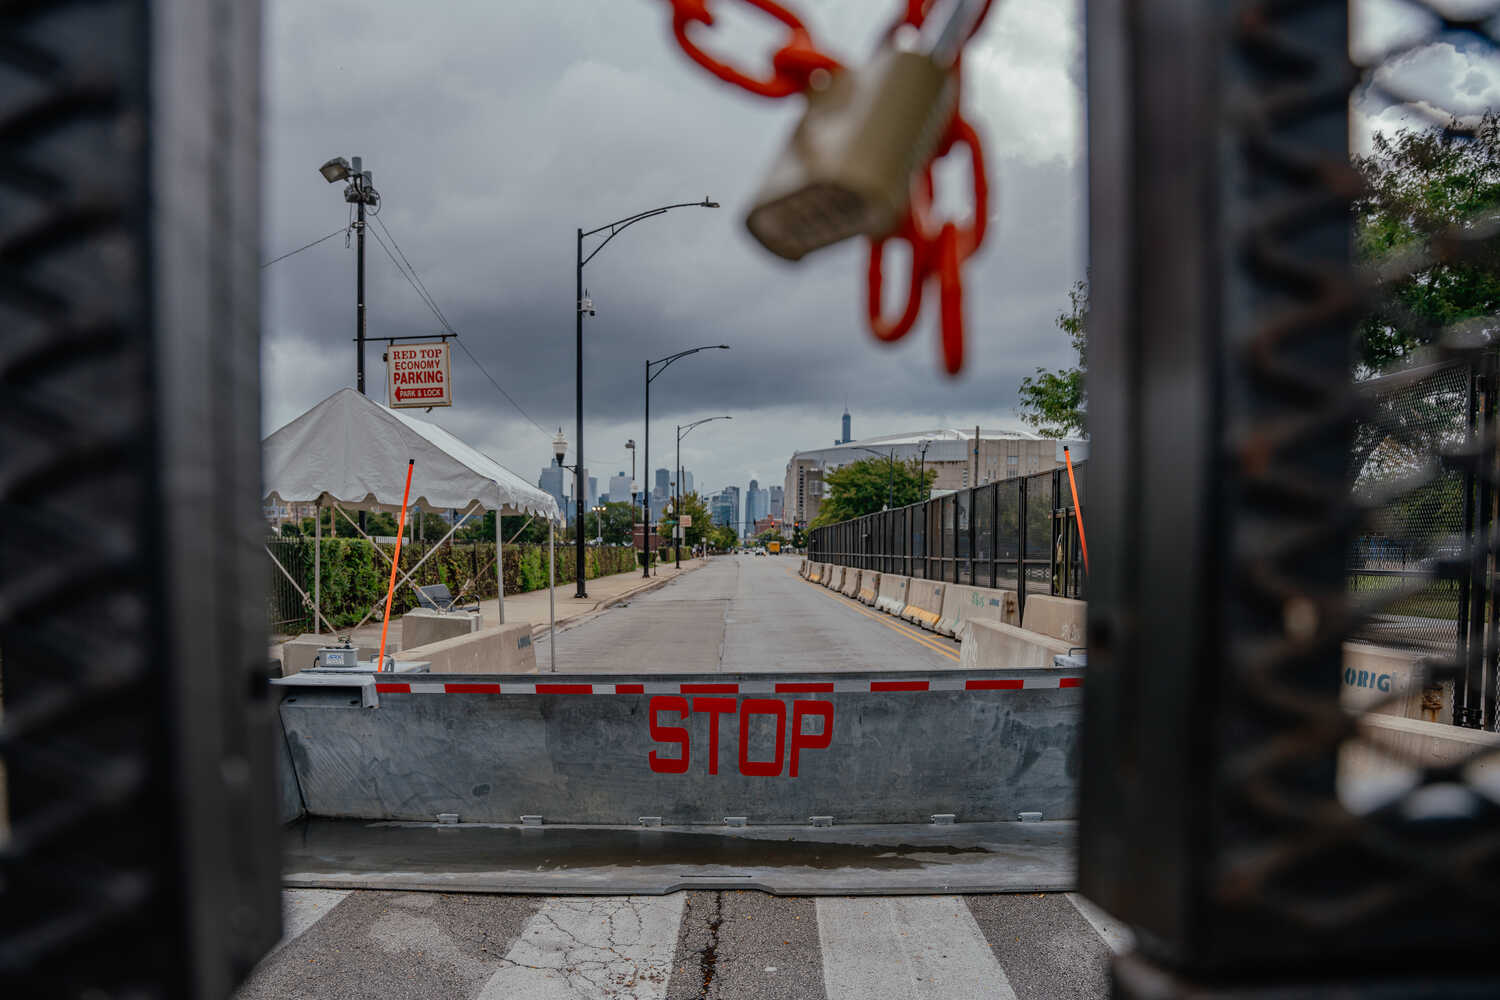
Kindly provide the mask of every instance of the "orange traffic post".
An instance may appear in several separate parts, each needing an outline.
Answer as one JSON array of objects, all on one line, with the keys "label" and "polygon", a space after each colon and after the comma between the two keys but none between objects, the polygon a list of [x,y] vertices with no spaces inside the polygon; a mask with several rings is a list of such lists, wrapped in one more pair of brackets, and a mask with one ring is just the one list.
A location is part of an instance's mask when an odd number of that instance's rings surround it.
[{"label": "orange traffic post", "polygon": [[387,638],[393,596],[406,520],[406,512],[414,463],[414,459],[409,459],[401,509],[395,550],[385,607],[380,649],[375,671],[383,671],[384,667]]},{"label": "orange traffic post", "polygon": [[1089,573],[1089,559],[1082,515],[1070,453],[1066,444],[1063,449],[1077,521],[1080,540],[1080,545],[1085,566],[1086,573]]}]

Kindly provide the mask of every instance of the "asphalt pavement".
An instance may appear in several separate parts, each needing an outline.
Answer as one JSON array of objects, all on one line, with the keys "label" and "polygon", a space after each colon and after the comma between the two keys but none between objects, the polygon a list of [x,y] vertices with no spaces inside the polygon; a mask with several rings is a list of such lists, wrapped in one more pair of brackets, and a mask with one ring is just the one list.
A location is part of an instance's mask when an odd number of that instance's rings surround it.
[{"label": "asphalt pavement", "polygon": [[239,1000],[405,998],[416,1000],[596,1000],[601,997],[646,1000],[905,1000],[909,998],[1053,1000],[1106,997],[1109,953],[1124,944],[1123,933],[1073,894],[797,898],[734,890],[679,892],[661,896],[545,897],[368,891],[286,890],[287,912],[301,915],[291,936],[263,962],[238,994]]},{"label": "asphalt pavement", "polygon": [[[958,643],[901,621],[797,576],[798,557],[741,555],[710,558],[704,567],[558,631],[557,661],[560,672],[611,672],[628,673],[698,671],[725,672],[923,670],[957,667]],[[544,672],[550,662],[548,638],[537,641],[537,662]]]}]

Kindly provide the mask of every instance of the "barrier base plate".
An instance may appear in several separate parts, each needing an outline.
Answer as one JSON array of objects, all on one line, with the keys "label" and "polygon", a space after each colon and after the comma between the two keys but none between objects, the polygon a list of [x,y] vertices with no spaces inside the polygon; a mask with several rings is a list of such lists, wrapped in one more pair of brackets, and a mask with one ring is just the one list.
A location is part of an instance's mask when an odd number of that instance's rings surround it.
[{"label": "barrier base plate", "polygon": [[546,895],[661,894],[687,889],[756,889],[778,895],[844,895],[1070,891],[1076,887],[1076,823],[1069,821],[932,825],[684,827],[452,824],[312,819],[288,826],[284,846],[284,885],[296,887],[542,894]]}]

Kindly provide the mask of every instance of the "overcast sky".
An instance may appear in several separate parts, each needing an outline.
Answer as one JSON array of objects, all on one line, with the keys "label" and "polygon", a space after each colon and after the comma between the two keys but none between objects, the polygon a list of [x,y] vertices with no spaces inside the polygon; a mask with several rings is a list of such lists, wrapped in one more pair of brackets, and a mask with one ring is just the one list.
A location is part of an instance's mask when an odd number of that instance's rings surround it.
[{"label": "overcast sky", "polygon": [[[932,312],[898,345],[876,343],[863,324],[865,249],[855,244],[827,249],[793,266],[769,255],[746,234],[743,218],[762,175],[801,111],[801,98],[764,102],[722,84],[687,60],[670,36],[670,6],[651,0],[549,0],[537,3],[271,0],[267,30],[266,258],[285,252],[346,224],[347,206],[316,170],[329,157],[362,155],[383,198],[382,218],[469,349],[544,430],[536,428],[495,390],[461,351],[454,351],[455,407],[426,415],[535,482],[559,424],[574,443],[574,233],[659,204],[713,197],[721,210],[683,209],[641,223],[611,242],[584,272],[598,315],[585,321],[585,460],[604,490],[610,473],[630,468],[626,439],[643,443],[642,362],[704,343],[729,343],[733,349],[683,359],[652,384],[652,467],[671,467],[674,425],[722,413],[735,419],[698,428],[684,443],[683,460],[700,489],[780,483],[792,451],[832,443],[847,400],[856,437],[930,426],[1016,426],[1016,383],[1038,366],[1069,363],[1067,344],[1052,322],[1085,266],[1081,51],[1077,10],[1054,0],[1012,0],[999,4],[966,56],[965,107],[984,138],[992,193],[989,238],[966,270],[969,361],[957,380],[943,375]],[[354,379],[354,255],[342,235],[265,270],[264,423],[268,432]],[[852,62],[868,51],[898,4],[854,0],[800,0],[796,5],[823,46]],[[384,336],[435,332],[434,317],[372,239],[367,245],[369,334]],[[724,50],[765,58],[777,35],[722,2]],[[367,347],[367,385],[383,400],[380,344]],[[962,212],[968,178],[954,170],[938,178]]]},{"label": "overcast sky", "polygon": [[[682,209],[631,227],[589,264],[584,277],[599,315],[585,321],[586,462],[601,484],[629,463],[626,438],[642,441],[642,362],[701,344],[727,342],[734,349],[687,358],[652,385],[652,467],[670,466],[675,424],[726,413],[735,418],[695,430],[682,454],[700,489],[780,483],[791,452],[832,443],[847,401],[856,437],[936,426],[1016,427],[1016,386],[1037,367],[1069,364],[1068,345],[1053,323],[1086,262],[1082,39],[1076,2],[1009,0],[998,4],[965,56],[965,107],[985,141],[992,195],[988,240],[965,270],[969,360],[958,379],[942,374],[932,308],[913,332],[895,346],[876,343],[863,325],[865,249],[856,243],[821,251],[794,267],[767,254],[743,229],[746,206],[801,110],[801,100],[763,101],[721,84],[687,60],[670,38],[669,6],[656,0],[569,0],[412,3],[407,0],[272,0],[267,9],[266,258],[343,227],[348,207],[315,169],[329,157],[362,155],[383,198],[382,219],[468,347],[531,419],[507,402],[460,350],[454,352],[455,407],[427,415],[534,482],[559,424],[574,445],[574,233],[659,204],[713,197],[722,210]],[[265,270],[264,423],[268,432],[354,379],[353,254],[341,235]],[[1493,54],[1456,37],[1401,58],[1392,71],[1407,88],[1461,113],[1496,106],[1500,84]],[[898,4],[887,0],[800,0],[796,5],[822,46],[853,63],[868,53]],[[369,333],[382,336],[434,333],[438,322],[373,240],[368,245]],[[1361,60],[1432,29],[1432,18],[1394,0],[1359,3],[1353,52]],[[739,4],[720,2],[716,49],[764,60],[778,35]],[[1371,130],[1419,122],[1379,97],[1360,103],[1353,134],[1362,146]],[[944,205],[963,212],[968,178],[946,168],[938,177]],[[380,344],[367,354],[369,392],[384,399]]]}]

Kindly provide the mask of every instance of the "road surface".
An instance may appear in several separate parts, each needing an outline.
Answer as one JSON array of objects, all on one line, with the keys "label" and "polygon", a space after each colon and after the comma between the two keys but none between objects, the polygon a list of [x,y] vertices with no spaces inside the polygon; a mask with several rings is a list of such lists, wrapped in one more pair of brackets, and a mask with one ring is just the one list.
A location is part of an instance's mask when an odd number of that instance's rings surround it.
[{"label": "road surface", "polygon": [[796,898],[733,890],[680,892],[662,896],[588,897],[527,897],[459,894],[287,890],[288,936],[238,993],[240,1000],[345,1000],[415,998],[438,1000],[592,1000],[596,998],[782,1000],[1058,1000],[1106,997],[1109,953],[1125,946],[1125,932],[1073,894]]},{"label": "road surface", "polygon": [[[1106,997],[1109,953],[1124,946],[1125,933],[1074,894],[778,897],[753,891],[687,891],[658,896],[578,897],[286,889],[288,935],[239,993],[240,999],[451,998],[567,1000],[604,997],[859,1000],[907,998],[1055,1000]],[[625,604],[584,617],[558,632],[558,670],[588,672],[712,672],[923,670],[957,667],[958,645],[800,579],[794,557],[723,556]],[[546,640],[538,642],[537,661],[544,672],[550,660]]]},{"label": "road surface", "polygon": [[[959,645],[951,639],[921,629],[798,577],[796,556],[739,556],[712,557],[706,565],[660,588],[559,630],[556,666],[560,672],[715,672],[923,670],[957,667]],[[537,643],[537,663],[543,672],[551,665],[547,638]]]}]

